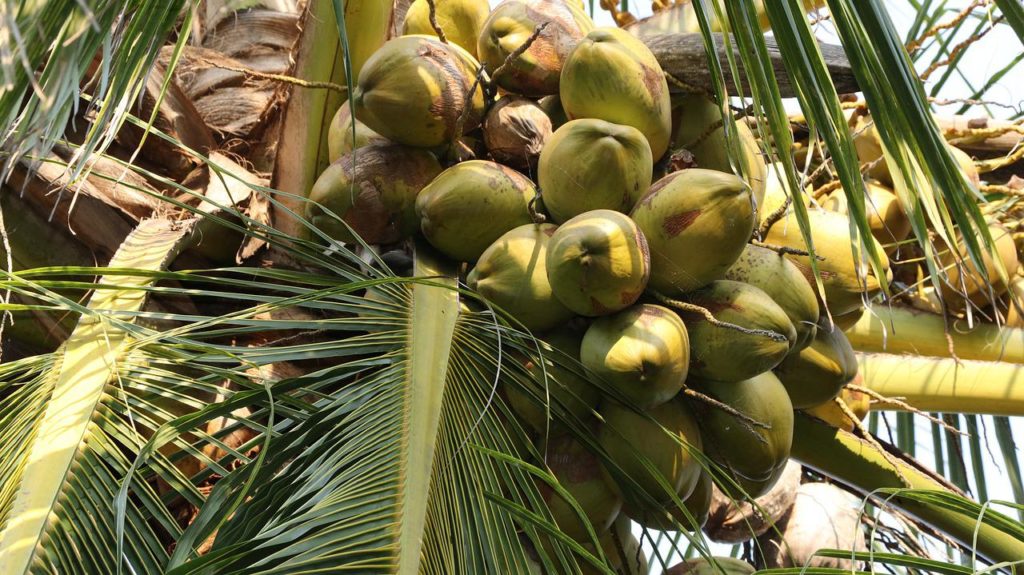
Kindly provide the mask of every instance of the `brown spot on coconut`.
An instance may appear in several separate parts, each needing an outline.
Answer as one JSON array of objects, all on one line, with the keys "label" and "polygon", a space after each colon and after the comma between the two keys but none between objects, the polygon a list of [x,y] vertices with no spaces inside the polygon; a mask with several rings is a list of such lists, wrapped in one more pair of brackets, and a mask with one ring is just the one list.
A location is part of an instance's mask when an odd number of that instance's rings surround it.
[{"label": "brown spot on coconut", "polygon": [[742,333],[727,327],[712,324],[700,313],[680,312],[689,333],[691,362],[690,373],[697,377],[723,382],[733,382],[748,379],[773,368],[785,358],[796,339],[796,330],[786,313],[762,290],[749,284],[728,280],[717,280],[700,289],[685,295],[688,302],[709,310],[718,321],[735,325],[757,333]]},{"label": "brown spot on coconut", "polygon": [[765,494],[755,499],[755,504],[742,500],[733,499],[721,492],[717,487],[713,489],[707,522],[704,526],[704,531],[712,541],[725,544],[738,544],[759,536],[768,531],[788,513],[800,485],[802,467],[791,459],[786,465],[781,477],[774,487]]},{"label": "brown spot on coconut", "polygon": [[600,317],[592,323],[585,334],[581,348],[581,363],[604,380],[640,408],[651,408],[668,401],[679,392],[687,376],[689,359],[689,341],[685,326],[678,316],[663,307],[647,304],[638,304],[609,316]]},{"label": "brown spot on coconut", "polygon": [[545,207],[556,222],[562,222],[590,210],[605,209],[629,212],[651,184],[652,158],[649,146],[642,133],[632,127],[619,125],[597,119],[583,119],[569,122],[557,129],[541,153],[538,168],[538,181],[544,195]]},{"label": "brown spot on coconut", "polygon": [[570,435],[562,434],[549,438],[545,450],[543,445],[538,447],[544,455],[547,466],[563,488],[571,495],[583,510],[586,519],[580,517],[569,502],[556,493],[547,483],[538,481],[539,490],[557,524],[564,534],[580,542],[590,541],[584,521],[588,521],[598,537],[606,532],[619,514],[622,500],[613,486],[607,481],[603,467],[598,457]]},{"label": "brown spot on coconut", "polygon": [[372,244],[392,244],[411,236],[418,227],[415,211],[416,195],[441,172],[441,167],[435,157],[427,151],[398,145],[368,145],[342,157],[327,168],[316,181],[309,195],[310,202],[306,205],[306,217],[318,228],[332,238],[347,243],[355,242],[353,231],[366,242]]},{"label": "brown spot on coconut", "polygon": [[773,370],[789,393],[794,408],[802,409],[825,403],[838,396],[845,385],[851,382],[857,374],[858,368],[857,359],[850,343],[842,331],[837,327],[828,327],[827,320],[818,326],[815,337],[810,345],[798,353],[789,355]]},{"label": "brown spot on coconut", "polygon": [[671,107],[667,83],[661,68],[654,56],[644,43],[627,32],[616,28],[597,28],[589,33],[570,54],[562,70],[559,95],[569,119],[594,118],[637,128],[648,140],[653,158],[660,159],[668,148],[671,133]]},{"label": "brown spot on coconut", "polygon": [[564,62],[576,45],[593,27],[593,23],[584,11],[576,6],[559,0],[504,0],[491,12],[478,39],[477,52],[488,73],[492,74],[503,65],[510,54],[520,48],[541,24],[547,24],[528,49],[493,79],[502,88],[513,93],[533,97],[538,97],[558,93],[560,76]]},{"label": "brown spot on coconut", "polygon": [[556,230],[548,244],[547,261],[548,278],[555,296],[573,312],[587,316],[606,315],[624,309],[635,302],[646,287],[650,272],[650,262],[646,241],[634,222],[626,215],[610,210],[594,210],[579,215],[567,221]]},{"label": "brown spot on coconut", "polygon": [[[738,259],[750,237],[754,226],[754,213],[749,188],[743,180],[731,174],[696,168],[675,172],[656,182],[632,211],[631,216],[645,235],[651,253],[652,269],[650,284],[655,290],[674,293],[691,291],[723,277],[728,269]],[[699,215],[686,217],[685,227],[665,227],[666,218],[694,213]]]},{"label": "brown spot on coconut", "polygon": [[461,118],[469,105],[462,132],[466,133],[478,127],[483,117],[485,101],[482,88],[478,86],[467,101],[479,65],[469,53],[454,44],[444,44],[430,36],[403,36],[389,41],[369,58],[361,71],[353,97],[355,117],[373,130],[392,141],[417,147],[434,147],[449,143],[463,135],[455,133]]},{"label": "brown spot on coconut", "polygon": [[850,570],[859,568],[861,563],[845,558],[829,558],[814,555],[820,549],[837,549],[851,551],[867,551],[861,517],[861,499],[833,485],[824,483],[807,483],[799,486],[791,509],[780,525],[781,537],[776,533],[766,533],[759,542],[766,568],[804,567],[831,568]]},{"label": "brown spot on coconut", "polygon": [[529,99],[505,95],[488,112],[483,124],[483,136],[488,151],[494,160],[521,170],[532,170],[536,168],[539,157],[553,131],[551,120],[538,104]]},{"label": "brown spot on coconut", "polygon": [[416,198],[415,208],[421,230],[428,241],[443,254],[457,261],[476,261],[484,251],[505,232],[532,222],[528,204],[537,194],[534,183],[519,172],[491,161],[473,160],[454,165],[436,177]]}]

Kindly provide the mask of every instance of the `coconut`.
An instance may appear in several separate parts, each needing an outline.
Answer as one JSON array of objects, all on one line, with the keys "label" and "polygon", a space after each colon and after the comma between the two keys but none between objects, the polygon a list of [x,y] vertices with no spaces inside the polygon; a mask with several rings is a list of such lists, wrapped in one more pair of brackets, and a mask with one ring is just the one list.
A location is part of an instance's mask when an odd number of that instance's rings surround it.
[{"label": "coconut", "polygon": [[702,470],[696,483],[690,495],[682,499],[682,509],[673,501],[658,509],[651,505],[645,506],[638,511],[624,506],[623,514],[629,516],[642,526],[648,529],[663,531],[678,531],[680,527],[686,530],[696,530],[702,528],[708,519],[712,498],[713,481],[708,473]]},{"label": "coconut", "polygon": [[[443,2],[434,0],[436,21],[448,40],[464,49],[476,59],[477,41],[490,11],[489,3],[485,0],[444,0]],[[410,6],[404,20],[403,35],[426,35],[435,36],[436,32],[430,21],[430,3],[426,0],[414,0]]]},{"label": "coconut", "polygon": [[733,324],[749,330],[757,330],[763,333],[744,333],[708,322],[703,314],[692,312],[681,312],[690,337],[690,373],[700,378],[726,382],[734,382],[750,378],[776,367],[788,353],[796,338],[796,330],[786,313],[765,292],[749,284],[728,280],[719,280],[686,295],[687,302],[706,308],[718,321]]},{"label": "coconut", "polygon": [[504,390],[512,410],[534,430],[543,433],[558,426],[557,421],[548,419],[548,412],[555,413],[558,406],[573,417],[580,419],[588,418],[597,405],[600,397],[598,389],[569,364],[572,359],[578,361],[583,332],[566,326],[545,334],[541,347],[541,355],[544,359],[543,367],[532,358],[523,358],[524,365],[533,377],[533,381],[522,379],[518,381],[502,380]]},{"label": "coconut", "polygon": [[650,408],[666,402],[679,392],[687,375],[689,360],[689,343],[685,325],[673,311],[657,305],[641,304],[595,320],[585,334],[580,352],[582,364],[609,383],[637,407]]},{"label": "coconut", "polygon": [[547,274],[554,294],[563,304],[577,314],[589,316],[607,315],[628,307],[636,301],[646,287],[650,272],[650,262],[646,241],[634,222],[626,215],[610,210],[595,210],[576,216],[560,226],[552,236],[547,249]]},{"label": "coconut", "polygon": [[[846,314],[833,316],[834,325],[845,332],[858,323],[865,312],[865,308],[861,307]],[[822,325],[828,326],[827,322]]]},{"label": "coconut", "polygon": [[800,464],[790,460],[777,484],[765,494],[755,499],[754,503],[747,501],[738,501],[722,493],[717,487],[713,490],[708,518],[703,530],[711,540],[723,544],[736,544],[745,542],[766,532],[774,526],[789,512],[800,486],[802,470]]},{"label": "coconut", "polygon": [[826,319],[818,328],[816,336],[810,345],[798,353],[790,355],[775,368],[775,373],[787,390],[795,409],[802,409],[825,403],[838,396],[844,386],[852,381],[857,374],[858,366],[852,346],[842,331],[837,327],[828,327]]},{"label": "coconut", "polygon": [[416,195],[442,171],[436,158],[427,151],[396,145],[369,145],[343,156],[327,167],[311,188],[305,216],[319,229],[334,239],[348,243],[356,242],[353,231],[369,244],[391,244],[411,236],[418,227],[415,209]]},{"label": "coconut", "polygon": [[[580,507],[595,533],[599,536],[607,531],[619,514],[622,501],[615,488],[607,479],[600,458],[568,434],[561,434],[548,438],[546,448],[539,446],[549,470]],[[538,481],[539,490],[558,526],[564,534],[580,542],[590,541],[586,525],[570,503],[555,492],[547,483]]]},{"label": "coconut", "polygon": [[[627,516],[620,514],[613,524],[611,529],[599,539],[603,552],[616,575],[644,575],[648,573],[646,557],[643,552],[639,541],[631,532],[631,522]],[[583,575],[595,575],[603,573],[584,560],[578,560]],[[591,544],[584,545],[592,554],[597,555],[596,551]]]},{"label": "coconut", "polygon": [[555,221],[562,222],[585,212],[598,209],[606,209],[629,212],[650,186],[652,174],[652,159],[650,149],[644,136],[637,129],[594,119],[572,120],[556,130],[549,142],[541,153],[538,169],[538,182],[543,191],[545,207]]},{"label": "coconut", "polygon": [[743,180],[734,175],[710,170],[695,168],[675,172],[659,180],[637,204],[630,214],[647,239],[652,259],[651,287],[662,292],[688,292],[721,278],[739,257],[753,232],[755,218],[749,188]]},{"label": "coconut", "polygon": [[561,104],[561,100],[557,94],[553,94],[542,98],[538,101],[538,105],[545,111],[551,121],[553,130],[556,130],[569,121]]},{"label": "coconut", "polygon": [[725,279],[746,283],[762,290],[787,314],[796,331],[796,339],[790,352],[792,354],[807,346],[813,338],[820,310],[814,291],[797,266],[776,251],[749,243],[744,249],[739,258],[725,273]]},{"label": "coconut", "polygon": [[[863,306],[864,301],[880,291],[881,285],[871,268],[854,257],[850,236],[850,222],[847,216],[822,209],[809,209],[808,214],[816,255],[824,259],[816,262],[824,289],[824,300],[833,315],[842,315],[855,311]],[[765,239],[765,243],[806,251],[807,247],[804,241],[795,215],[791,213],[772,226]],[[798,267],[813,287],[815,283],[809,256],[787,255]],[[888,274],[888,260],[882,247],[874,237],[863,239],[874,243],[884,268]],[[863,269],[863,278],[859,273]]]},{"label": "coconut", "polygon": [[[739,382],[728,383],[691,379],[699,390],[753,420],[768,425],[767,429],[746,424],[733,415],[714,406],[701,405],[701,431],[705,453],[732,474],[749,497],[757,497],[767,492],[781,476],[789,457],[793,436],[793,409],[785,388],[773,373],[767,372]],[[742,493],[733,493],[731,486],[722,486],[724,491],[735,498],[743,497]]]},{"label": "coconut", "polygon": [[[584,36],[593,29],[593,22],[581,8],[559,0],[505,0],[495,7],[486,21],[478,40],[477,52],[495,84],[510,92],[532,97],[538,97],[558,93],[561,72],[567,57]],[[495,76],[495,71],[505,63],[510,54],[523,46],[538,26],[547,24],[530,47]]]},{"label": "coconut", "polygon": [[[853,431],[856,426],[854,422],[833,400],[804,410],[807,413],[835,427],[849,431]],[[840,392],[839,397],[850,409],[853,414],[858,417],[858,422],[863,420],[870,411],[871,399],[867,394],[846,387]],[[852,383],[859,384],[862,376],[856,375]]]},{"label": "coconut", "polygon": [[482,160],[472,160],[454,165],[435,178],[416,198],[415,209],[421,230],[428,241],[446,256],[458,261],[475,261],[496,239],[509,230],[532,222],[529,205],[537,193],[533,182],[518,172],[496,163]]},{"label": "coconut", "polygon": [[[963,311],[966,307],[966,299],[979,307],[985,307],[991,304],[994,298],[999,298],[1009,290],[1008,282],[1002,279],[990,252],[983,247],[983,259],[986,274],[981,273],[973,261],[969,258],[966,244],[962,235],[958,234],[957,241],[962,264],[958,265],[956,259],[949,248],[941,244],[937,246],[938,256],[948,276],[941,281],[942,295],[948,307],[955,311]],[[1017,271],[1019,264],[1012,234],[1000,224],[990,224],[988,228],[995,245],[997,254],[1008,279],[1013,278]],[[982,243],[982,239],[979,233],[977,242]]]},{"label": "coconut", "polygon": [[[480,125],[485,105],[483,90],[480,86],[471,92],[479,65],[469,53],[453,44],[446,44],[428,36],[403,36],[387,42],[368,59],[361,70],[353,96],[355,117],[371,129],[392,141],[412,146],[433,147],[449,143]],[[462,133],[455,133],[463,115]]]},{"label": "coconut", "polygon": [[[895,193],[890,189],[876,182],[867,182],[865,205],[872,235],[884,246],[888,254],[892,254],[898,248],[898,244],[909,237],[912,230],[910,220],[904,212]],[[840,190],[829,195],[822,203],[822,207],[831,211],[849,215],[846,194]]]},{"label": "coconut", "polygon": [[673,100],[673,151],[683,149],[691,155],[696,167],[743,175],[750,186],[758,207],[763,203],[767,185],[767,169],[755,137],[745,122],[739,121],[735,123],[742,153],[739,159],[739,172],[734,170],[725,133],[721,107],[708,97],[692,93]]},{"label": "coconut", "polygon": [[860,567],[860,562],[855,562],[847,558],[833,558],[816,555],[820,549],[836,549],[863,552],[867,551],[861,517],[861,499],[833,485],[825,483],[807,483],[800,486],[796,494],[792,507],[777,533],[767,533],[759,543],[766,568],[810,567],[815,568],[831,568],[852,572]]},{"label": "coconut", "polygon": [[711,560],[703,558],[694,558],[675,565],[665,571],[663,575],[750,575],[755,572],[755,568],[743,560],[726,557],[715,557]]},{"label": "coconut", "polygon": [[570,119],[596,118],[623,125],[633,126],[642,132],[648,140],[653,158],[658,159],[668,150],[671,128],[671,107],[668,88],[662,68],[646,45],[626,31],[615,28],[599,28],[590,32],[576,47],[565,62],[561,75],[560,95],[562,106]]},{"label": "coconut", "polygon": [[557,300],[551,290],[545,266],[547,242],[557,227],[551,224],[526,224],[506,232],[484,251],[473,270],[467,275],[467,284],[495,305],[508,313],[531,331],[544,331],[566,323],[572,316],[572,312]]},{"label": "coconut", "polygon": [[610,402],[602,406],[601,411],[605,422],[598,437],[598,442],[607,452],[610,462],[607,468],[630,510],[630,517],[642,516],[649,509],[661,509],[661,505],[652,506],[653,501],[662,504],[672,501],[673,493],[683,500],[692,493],[703,470],[692,452],[701,450],[702,443],[699,429],[690,409],[682,398],[676,398],[640,413],[620,404]]},{"label": "coconut", "polygon": [[[363,123],[352,118],[351,111],[347,99],[334,115],[328,129],[328,159],[333,162],[354,149],[363,147],[372,144],[385,144],[389,143],[387,139],[373,131]],[[355,133],[353,137],[353,120],[355,124]]]},{"label": "coconut", "polygon": [[521,170],[532,170],[536,167],[538,159],[552,133],[552,124],[550,118],[537,103],[529,99],[511,96],[506,96],[499,99],[495,105],[489,110],[483,124],[483,137],[488,151],[495,160]]},{"label": "coconut", "polygon": [[1007,302],[1008,310],[1006,316],[1006,326],[1020,328],[1024,327],[1024,267],[1018,266],[1018,274],[1011,282],[1008,291],[1009,296]]}]

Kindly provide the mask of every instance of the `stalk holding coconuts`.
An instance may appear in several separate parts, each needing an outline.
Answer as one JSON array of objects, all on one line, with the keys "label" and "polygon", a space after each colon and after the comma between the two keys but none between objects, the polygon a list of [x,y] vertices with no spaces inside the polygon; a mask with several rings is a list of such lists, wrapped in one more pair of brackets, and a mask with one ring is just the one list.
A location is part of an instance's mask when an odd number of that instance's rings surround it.
[{"label": "stalk holding coconuts", "polygon": [[[353,96],[355,117],[374,131],[395,142],[417,147],[434,147],[447,144],[479,125],[483,118],[485,104],[483,90],[479,84],[472,90],[479,65],[469,53],[454,44],[445,44],[434,38],[426,36],[402,36],[388,42],[370,57],[361,72]],[[462,133],[455,133],[461,124]]]},{"label": "stalk holding coconuts", "polygon": [[624,30],[613,28],[598,28],[589,33],[570,54],[562,70],[559,94],[562,105],[569,119],[594,118],[637,128],[647,138],[653,158],[658,159],[668,150],[671,128],[671,107],[667,82],[659,64],[645,44]]},{"label": "stalk holding coconuts", "polygon": [[[593,29],[593,22],[581,8],[561,0],[505,0],[494,8],[484,25],[477,44],[477,53],[495,83],[507,91],[525,96],[536,97],[558,93],[561,72],[565,60],[581,39]],[[499,71],[511,54],[521,48],[539,27],[540,31],[533,43],[507,66]]]},{"label": "stalk holding coconuts", "polygon": [[580,352],[583,365],[605,380],[639,408],[651,408],[666,402],[679,392],[687,376],[689,360],[689,343],[685,324],[670,310],[657,305],[639,304],[612,315],[599,318],[592,323],[585,334]]},{"label": "stalk holding coconuts", "polygon": [[652,174],[652,157],[650,147],[640,131],[630,126],[620,125],[596,119],[572,120],[557,129],[541,154],[538,169],[538,181],[544,195],[545,206],[556,222],[562,222],[587,211],[601,209],[629,212],[650,187]]},{"label": "stalk holding coconuts", "polygon": [[573,312],[587,316],[608,315],[632,305],[640,296],[646,287],[650,272],[650,261],[646,241],[634,222],[626,215],[610,210],[593,210],[572,218],[557,229],[548,244],[546,263],[548,278],[554,295]]},{"label": "stalk holding coconuts", "polygon": [[471,160],[454,165],[443,172],[424,188],[416,198],[415,209],[424,237],[443,254],[457,261],[474,262],[496,240],[507,231],[532,222],[529,205],[537,195],[533,182],[518,172],[496,163],[482,160]]},{"label": "stalk holding coconuts", "polygon": [[630,214],[647,239],[652,261],[650,286],[656,290],[668,293],[688,292],[721,278],[739,257],[751,236],[754,226],[754,209],[749,188],[743,180],[731,174],[702,169],[688,169],[672,173],[655,183]]},{"label": "stalk holding coconuts", "polygon": [[550,224],[528,224],[514,228],[504,234],[483,252],[477,263],[467,277],[467,282],[470,287],[504,310],[530,330],[542,331],[560,326],[572,318],[572,312],[557,300],[552,293],[546,270],[546,257],[547,243],[557,227]]},{"label": "stalk holding coconuts", "polygon": [[398,145],[369,145],[342,157],[327,168],[316,181],[310,193],[306,211],[307,218],[320,230],[336,240],[348,243],[355,242],[353,231],[369,244],[391,244],[411,236],[418,228],[415,211],[416,195],[441,172],[441,167],[435,157],[427,151]]}]

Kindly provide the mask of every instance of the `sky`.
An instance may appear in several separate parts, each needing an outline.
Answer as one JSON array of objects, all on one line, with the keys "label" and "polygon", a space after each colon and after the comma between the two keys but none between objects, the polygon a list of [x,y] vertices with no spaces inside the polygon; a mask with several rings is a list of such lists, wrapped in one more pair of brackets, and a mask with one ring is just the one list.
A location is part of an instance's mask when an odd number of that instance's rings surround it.
[{"label": "sky", "polygon": [[[971,46],[956,73],[952,75],[934,96],[938,98],[963,98],[971,96],[975,87],[983,85],[993,74],[1015,59],[1024,59],[1024,50],[1020,40],[1009,26],[998,25]],[[1019,61],[1013,69],[989,89],[985,96],[986,100],[997,102],[1010,107],[989,106],[987,110],[975,108],[966,113],[970,118],[989,114],[996,118],[1009,117],[1024,108],[1024,64]],[[983,454],[989,499],[1012,500],[1012,492],[992,430],[991,417],[981,419],[983,433],[990,450]],[[885,0],[883,3],[896,29],[904,40],[914,20],[915,10],[907,0]],[[930,423],[922,417],[916,417],[917,458],[934,469]],[[820,41],[834,44],[841,44],[831,24],[826,20],[815,25],[815,32]],[[939,21],[946,21],[970,4],[972,0],[947,0],[944,4],[947,12]],[[629,4],[633,13],[641,18],[650,14],[650,0],[632,0]],[[933,43],[918,63],[919,73],[929,65],[937,48]],[[608,26],[615,25],[608,13],[598,9],[594,20],[599,25]],[[936,81],[944,74],[942,70],[934,73],[925,84],[926,92],[931,93]],[[960,104],[938,107],[937,114],[951,115],[957,112]],[[1014,435],[1024,441],[1024,425],[1017,417],[1014,422]],[[962,31],[947,44],[954,47],[969,36],[969,32]],[[729,555],[732,546],[713,545],[714,553]],[[965,467],[971,468],[970,454],[964,446]],[[975,20],[963,27],[968,30],[974,29],[979,21]],[[799,109],[795,102],[787,102],[787,107],[794,110]],[[650,545],[645,540],[644,545],[650,557]],[[651,570],[652,575],[660,574],[660,568]],[[889,417],[894,426],[894,418],[890,412]],[[491,0],[493,6],[499,0]]]}]

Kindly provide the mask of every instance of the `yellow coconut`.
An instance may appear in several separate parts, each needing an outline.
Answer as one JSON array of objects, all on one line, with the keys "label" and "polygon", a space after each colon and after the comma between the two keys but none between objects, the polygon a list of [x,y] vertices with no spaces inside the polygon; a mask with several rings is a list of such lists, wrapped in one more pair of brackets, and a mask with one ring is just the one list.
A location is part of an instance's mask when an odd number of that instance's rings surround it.
[{"label": "yellow coconut", "polygon": [[[434,2],[436,21],[449,42],[455,43],[477,58],[477,41],[490,11],[489,3],[485,0],[446,0]],[[429,16],[430,4],[427,0],[414,0],[409,8],[404,21],[403,34],[436,35],[436,31],[431,24]]]},{"label": "yellow coconut", "polygon": [[[885,247],[887,253],[892,254],[898,248],[898,244],[909,237],[912,230],[910,220],[904,212],[895,193],[890,189],[876,182],[866,182],[866,191],[865,206],[872,235]],[[837,190],[828,196],[822,203],[823,208],[839,213],[849,215],[849,210],[846,195],[842,190]]]},{"label": "yellow coconut", "polygon": [[809,346],[798,353],[789,356],[774,369],[775,373],[786,388],[795,409],[802,409],[825,403],[838,395],[846,384],[850,383],[857,374],[858,366],[854,350],[845,335],[838,327],[830,328],[826,325],[819,325],[814,339]]},{"label": "yellow coconut", "polygon": [[[387,139],[373,131],[363,123],[353,119],[347,99],[338,110],[333,117],[328,130],[328,159],[333,162],[354,149],[371,144],[388,144]],[[355,131],[353,136],[353,121],[355,125]]]},{"label": "yellow coconut", "polygon": [[[355,117],[373,130],[396,143],[422,147],[434,147],[449,143],[480,125],[483,118],[485,104],[483,90],[479,86],[471,93],[479,64],[470,54],[456,45],[441,43],[438,39],[426,36],[402,36],[386,43],[369,58],[360,73],[353,97]],[[465,111],[465,119],[462,123],[462,133],[456,133]]]},{"label": "yellow coconut", "polygon": [[555,296],[568,308],[580,315],[595,316],[610,314],[632,305],[645,290],[650,273],[650,261],[646,240],[636,225],[627,215],[611,210],[594,210],[579,215],[567,221],[556,230],[548,244],[547,259],[548,278]]},{"label": "yellow coconut", "polygon": [[[967,300],[980,307],[988,306],[1008,291],[1009,285],[1000,275],[995,261],[989,251],[983,249],[984,275],[968,256],[967,247],[962,235],[958,235],[958,241],[961,264],[957,265],[957,260],[949,248],[941,245],[937,246],[939,259],[945,269],[947,277],[943,279],[941,285],[943,298],[949,308],[955,311],[965,310]],[[1007,229],[998,224],[992,224],[987,228],[995,244],[997,254],[1006,274],[1007,279],[1015,277],[1019,264],[1013,236]],[[980,233],[977,240],[982,243]]]},{"label": "yellow coconut", "polygon": [[582,38],[593,29],[593,23],[588,15],[576,6],[559,0],[505,0],[495,7],[486,21],[478,40],[477,52],[488,73],[493,75],[506,61],[510,55],[525,44],[538,26],[547,24],[528,49],[492,78],[504,90],[525,96],[538,97],[558,93],[561,71],[568,56]]},{"label": "yellow coconut", "polygon": [[737,176],[711,170],[695,168],[674,172],[656,182],[631,212],[631,216],[645,235],[652,258],[651,287],[662,292],[688,292],[722,278],[739,257],[751,236],[755,219],[749,186]]},{"label": "yellow coconut", "polygon": [[612,315],[599,318],[592,323],[585,334],[580,352],[582,364],[610,384],[638,407],[649,408],[665,403],[679,392],[687,375],[689,360],[689,344],[686,328],[681,319],[669,309],[657,305],[639,304]]},{"label": "yellow coconut", "polygon": [[637,128],[647,137],[654,159],[661,158],[668,148],[671,128],[671,108],[667,83],[660,65],[645,44],[624,30],[613,28],[598,28],[589,33],[571,53],[562,70],[559,94],[565,111],[570,119],[596,118]]},{"label": "yellow coconut", "polygon": [[573,313],[556,299],[549,284],[545,265],[547,244],[556,227],[550,224],[527,224],[513,229],[499,237],[480,257],[476,265],[466,278],[469,287],[477,291],[489,301],[508,313],[529,330],[542,331],[554,328],[568,322]]},{"label": "yellow coconut", "polygon": [[1008,291],[1008,311],[1006,317],[1006,325],[1009,327],[1015,327],[1019,328],[1024,327],[1024,267],[1019,266],[1017,275],[1011,282]]}]

